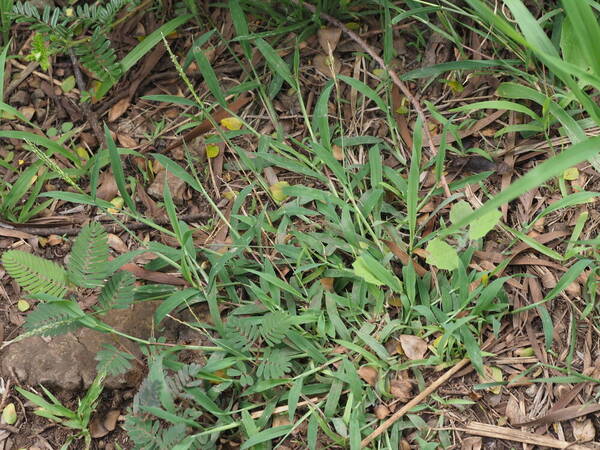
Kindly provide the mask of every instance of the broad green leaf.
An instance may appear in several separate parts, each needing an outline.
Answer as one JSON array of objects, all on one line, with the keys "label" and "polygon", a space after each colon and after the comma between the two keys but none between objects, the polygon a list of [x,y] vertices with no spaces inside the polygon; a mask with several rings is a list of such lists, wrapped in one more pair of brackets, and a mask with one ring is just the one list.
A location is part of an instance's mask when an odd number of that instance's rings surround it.
[{"label": "broad green leaf", "polygon": [[497,225],[502,215],[501,211],[496,210],[485,214],[477,218],[471,222],[470,226],[469,235],[470,239],[479,239],[483,237]]},{"label": "broad green leaf", "polygon": [[353,265],[354,273],[359,277],[365,280],[367,282],[379,286],[383,285],[384,283],[373,275],[363,257],[361,256],[354,261]]},{"label": "broad green leaf", "polygon": [[440,269],[453,270],[457,268],[459,264],[458,254],[454,248],[439,238],[434,238],[429,243],[426,249],[428,253],[426,260],[427,264],[433,265]]},{"label": "broad green leaf", "polygon": [[453,205],[450,212],[450,219],[452,223],[456,223],[466,217],[474,211],[466,201],[462,200]]}]

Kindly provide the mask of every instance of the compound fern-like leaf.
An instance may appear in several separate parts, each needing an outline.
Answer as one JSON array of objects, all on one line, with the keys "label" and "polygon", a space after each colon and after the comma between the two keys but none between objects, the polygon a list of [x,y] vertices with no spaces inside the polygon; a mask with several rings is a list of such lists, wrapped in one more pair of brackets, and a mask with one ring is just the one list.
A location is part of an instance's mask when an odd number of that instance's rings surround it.
[{"label": "compound fern-like leaf", "polygon": [[32,313],[28,314],[24,327],[28,335],[33,335],[52,336],[64,334],[76,330],[82,326],[80,320],[86,316],[77,305],[71,301],[55,301],[47,303],[40,303]]},{"label": "compound fern-like leaf", "polygon": [[269,346],[273,346],[282,342],[282,341],[286,336],[290,328],[290,319],[287,313],[278,311],[265,314],[261,320],[260,331],[261,336]]},{"label": "compound fern-like leaf", "polygon": [[81,63],[98,77],[100,81],[110,81],[115,82],[120,76],[122,72],[122,68],[120,64],[117,60],[117,56],[107,37],[97,30],[96,30],[89,41],[75,47],[75,51],[80,58]]},{"label": "compound fern-like leaf", "polygon": [[97,373],[105,372],[110,375],[116,376],[125,373],[131,369],[131,360],[136,359],[133,355],[119,350],[115,347],[108,344],[104,344],[103,349],[96,354],[95,358],[98,362],[97,367]]},{"label": "compound fern-like leaf", "polygon": [[281,378],[291,370],[291,353],[288,349],[274,348],[267,348],[265,351],[261,362],[257,369],[257,375],[264,379],[270,379]]},{"label": "compound fern-like leaf", "polygon": [[107,273],[108,259],[108,242],[107,233],[99,223],[93,222],[84,227],[76,238],[72,248],[69,262],[67,267],[69,279],[75,284],[81,287],[92,288],[102,286]]},{"label": "compound fern-like leaf", "polygon": [[8,274],[26,291],[32,294],[47,294],[59,297],[64,296],[67,291],[67,276],[66,271],[62,267],[55,263],[32,254],[16,250],[12,250],[5,252],[2,256],[2,263]]},{"label": "compound fern-like leaf", "polygon": [[99,305],[101,309],[122,309],[127,308],[133,303],[134,297],[134,290],[135,276],[129,272],[119,271],[114,274],[106,283],[102,289],[99,298]]}]

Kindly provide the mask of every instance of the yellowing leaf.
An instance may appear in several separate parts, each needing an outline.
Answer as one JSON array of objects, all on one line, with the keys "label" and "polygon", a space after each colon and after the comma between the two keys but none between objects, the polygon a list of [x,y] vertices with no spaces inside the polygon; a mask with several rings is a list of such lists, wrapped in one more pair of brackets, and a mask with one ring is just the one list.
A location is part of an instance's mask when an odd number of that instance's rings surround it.
[{"label": "yellowing leaf", "polygon": [[[494,383],[498,383],[503,381],[503,375],[501,370],[497,367],[483,366],[483,374],[480,374],[480,380],[482,384]],[[487,388],[490,392],[497,395],[501,393],[502,388],[501,384],[496,386],[492,386]]]},{"label": "yellowing leaf", "polygon": [[81,146],[77,146],[75,150],[76,153],[82,161],[86,161],[90,158],[89,154],[86,149]]},{"label": "yellowing leaf", "polygon": [[571,181],[577,180],[579,176],[579,172],[577,168],[576,167],[572,167],[567,169],[566,169],[563,174],[563,178],[566,180]]},{"label": "yellowing leaf", "polygon": [[16,409],[14,403],[8,403],[10,404],[6,405],[2,412],[2,418],[3,420],[6,424],[11,425],[15,424],[17,420],[17,416]]},{"label": "yellowing leaf", "polygon": [[207,158],[216,158],[219,154],[220,151],[218,146],[215,144],[208,144],[206,147],[206,154]]},{"label": "yellowing leaf", "polygon": [[119,211],[124,205],[124,199],[120,197],[115,197],[109,202],[115,207],[113,208],[108,208],[107,211],[113,214],[118,213],[118,209]]},{"label": "yellowing leaf", "polygon": [[72,75],[63,80],[61,84],[61,89],[62,87],[63,92],[67,93],[71,91],[75,86],[76,82],[75,77]]},{"label": "yellowing leaf", "polygon": [[276,202],[280,203],[284,201],[288,198],[288,195],[283,192],[283,188],[289,186],[289,183],[285,181],[280,181],[271,185],[270,188],[271,194],[273,198]]},{"label": "yellowing leaf", "polygon": [[383,78],[385,76],[386,72],[386,71],[380,68],[378,68],[373,70],[373,75],[374,75],[379,78]]},{"label": "yellowing leaf", "polygon": [[241,129],[243,124],[238,118],[234,117],[226,117],[221,120],[221,125],[229,130],[239,130]]},{"label": "yellowing leaf", "polygon": [[29,303],[25,300],[21,299],[17,302],[17,309],[21,312],[23,312],[27,311],[30,307]]},{"label": "yellowing leaf", "polygon": [[234,200],[237,196],[238,192],[237,191],[229,190],[223,193],[223,197],[230,201]]}]

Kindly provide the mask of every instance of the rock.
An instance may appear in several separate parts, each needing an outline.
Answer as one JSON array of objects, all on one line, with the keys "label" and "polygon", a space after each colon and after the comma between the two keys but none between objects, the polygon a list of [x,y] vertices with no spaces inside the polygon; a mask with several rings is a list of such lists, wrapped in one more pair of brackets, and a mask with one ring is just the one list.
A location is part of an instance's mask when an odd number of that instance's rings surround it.
[{"label": "rock", "polygon": [[[14,376],[22,383],[34,386],[40,384],[48,388],[72,391],[87,389],[96,377],[96,363],[95,356],[105,343],[113,345],[118,348],[125,348],[134,355],[142,357],[137,344],[127,339],[85,328],[83,328],[71,333],[50,338],[34,336],[8,346],[1,355],[0,369],[3,377]],[[128,309],[112,310],[104,316],[103,321],[122,332],[145,340],[151,336],[153,314],[157,306],[158,302],[141,302]],[[134,363],[132,370],[122,375],[106,377],[105,386],[110,389],[122,389],[137,386],[141,379],[142,375]]]}]

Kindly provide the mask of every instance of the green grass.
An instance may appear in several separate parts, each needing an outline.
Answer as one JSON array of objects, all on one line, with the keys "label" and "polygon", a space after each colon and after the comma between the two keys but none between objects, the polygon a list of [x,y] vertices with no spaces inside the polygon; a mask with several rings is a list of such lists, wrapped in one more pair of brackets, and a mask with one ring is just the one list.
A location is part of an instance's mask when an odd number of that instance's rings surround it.
[{"label": "green grass", "polygon": [[[394,401],[393,381],[403,372],[420,392],[437,376],[430,369],[450,368],[466,356],[481,375],[493,356],[482,349],[484,337],[502,338],[503,324],[523,310],[539,316],[544,336],[541,346],[554,353],[553,318],[548,309],[578,277],[588,274],[582,293],[583,304],[573,320],[596,319],[597,237],[585,232],[588,215],[580,214],[564,249],[553,249],[527,236],[537,219],[589,202],[597,192],[570,193],[563,172],[587,159],[597,169],[600,138],[587,136],[585,129],[600,123],[596,97],[600,82],[597,46],[600,29],[595,18],[598,3],[567,0],[538,20],[517,0],[505,0],[514,21],[493,12],[485,1],[467,0],[464,9],[442,0],[435,6],[421,2],[365,2],[361,11],[326,1],[320,6],[345,22],[365,23],[368,17],[382,24],[382,54],[387,65],[397,57],[388,25],[414,20],[415,34],[435,30],[454,42],[462,58],[471,58],[462,37],[467,30],[489,39],[491,60],[460,60],[402,73],[402,79],[434,85],[447,77],[463,82],[470,72],[495,74],[502,81],[492,101],[473,102],[445,111],[425,101],[428,115],[442,125],[439,134],[455,135],[468,120],[501,108],[523,114],[524,123],[499,130],[497,136],[516,132],[519,138],[567,136],[573,144],[548,157],[501,191],[491,189],[487,173],[459,178],[449,184],[451,196],[445,197],[441,182],[446,159],[466,152],[461,143],[442,144],[432,157],[422,138],[424,122],[413,122],[413,148],[404,145],[391,105],[393,83],[385,73],[377,84],[342,74],[318,87],[303,85],[305,67],[299,44],[325,24],[317,16],[292,4],[232,0],[223,6],[231,15],[235,36],[227,42],[216,28],[198,40],[197,45],[220,42],[245,69],[236,94],[252,90],[267,119],[244,120],[239,133],[217,126],[211,141],[225,143],[225,169],[242,185],[225,214],[210,193],[210,172],[187,147],[185,165],[159,153],[150,155],[207,201],[218,219],[227,226],[230,240],[222,250],[196,246],[189,225],[181,220],[166,183],[163,205],[170,220],[169,228],[155,224],[138,210],[130,175],[125,172],[123,158],[136,152],[120,150],[106,131],[107,145],[83,166],[66,141],[58,143],[28,132],[0,131],[0,136],[27,140],[50,159],[56,152],[78,164],[80,193],[50,191],[45,197],[95,206],[104,211],[113,206],[95,197],[99,172],[109,165],[125,204],[124,213],[177,240],[178,249],[152,242],[146,247],[158,256],[146,268],[178,270],[189,285],[186,289],[147,285],[135,289],[135,300],[162,299],[155,317],[157,324],[181,310],[204,304],[208,315],[187,324],[212,344],[203,347],[205,364],[183,364],[177,357],[182,350],[200,350],[199,346],[165,348],[143,341],[150,369],[124,425],[138,448],[216,448],[220,436],[241,443],[241,448],[269,449],[281,443],[299,448],[360,448],[360,442],[380,424],[374,408]],[[541,256],[569,267],[540,300],[515,310],[505,282],[527,279],[515,272],[503,273],[508,260],[493,270],[478,270],[474,256],[491,231],[508,235],[512,245],[524,241]],[[433,395],[374,440],[370,448],[395,448],[408,437],[421,448],[446,448],[453,444],[452,423],[444,418],[445,409],[469,407],[471,399]],[[194,50],[186,59],[198,63],[210,96],[200,97],[171,53],[191,98],[156,96],[147,99],[196,107],[201,121],[215,105],[226,106],[228,93],[204,54]],[[501,224],[498,208],[536,188],[559,193],[561,199],[543,209],[528,223]],[[41,182],[30,188],[24,176],[0,205],[0,213],[12,220],[26,220],[33,204],[23,206],[22,199],[40,191]],[[120,62],[125,73],[165,35],[192,19],[191,15],[174,19],[149,36]],[[275,101],[283,93],[296,101],[302,134],[286,135]],[[416,335],[429,345],[424,359],[409,359],[397,350],[400,335]],[[349,119],[343,109],[355,104],[354,117],[368,115],[387,126],[386,136],[377,136]],[[571,338],[568,361],[554,369],[566,376],[545,381],[578,382],[588,380],[572,367],[576,336]],[[474,210],[464,202],[466,184],[478,184],[484,193],[484,205]],[[388,240],[429,270],[421,277],[412,264],[402,264],[387,244]],[[368,365],[378,376],[370,385],[361,375]],[[53,174],[65,180],[71,175],[47,164]],[[415,52],[422,54],[426,39],[415,39]],[[402,163],[398,168],[383,164],[390,155]],[[428,214],[436,225],[430,228],[423,211],[435,201]],[[99,92],[105,95],[116,80],[105,81]],[[265,172],[276,172],[279,182],[274,187]],[[273,134],[260,133],[268,120],[273,124]],[[39,163],[24,170],[26,176],[37,172]],[[263,18],[259,25],[247,23],[250,16]],[[314,102],[308,104],[308,90],[315,90]],[[481,383],[477,389],[489,389],[494,383]],[[82,185],[86,175],[91,180],[89,189]],[[440,431],[431,431],[433,416]],[[120,264],[135,255],[121,255]],[[297,39],[285,39],[294,30]]]}]

